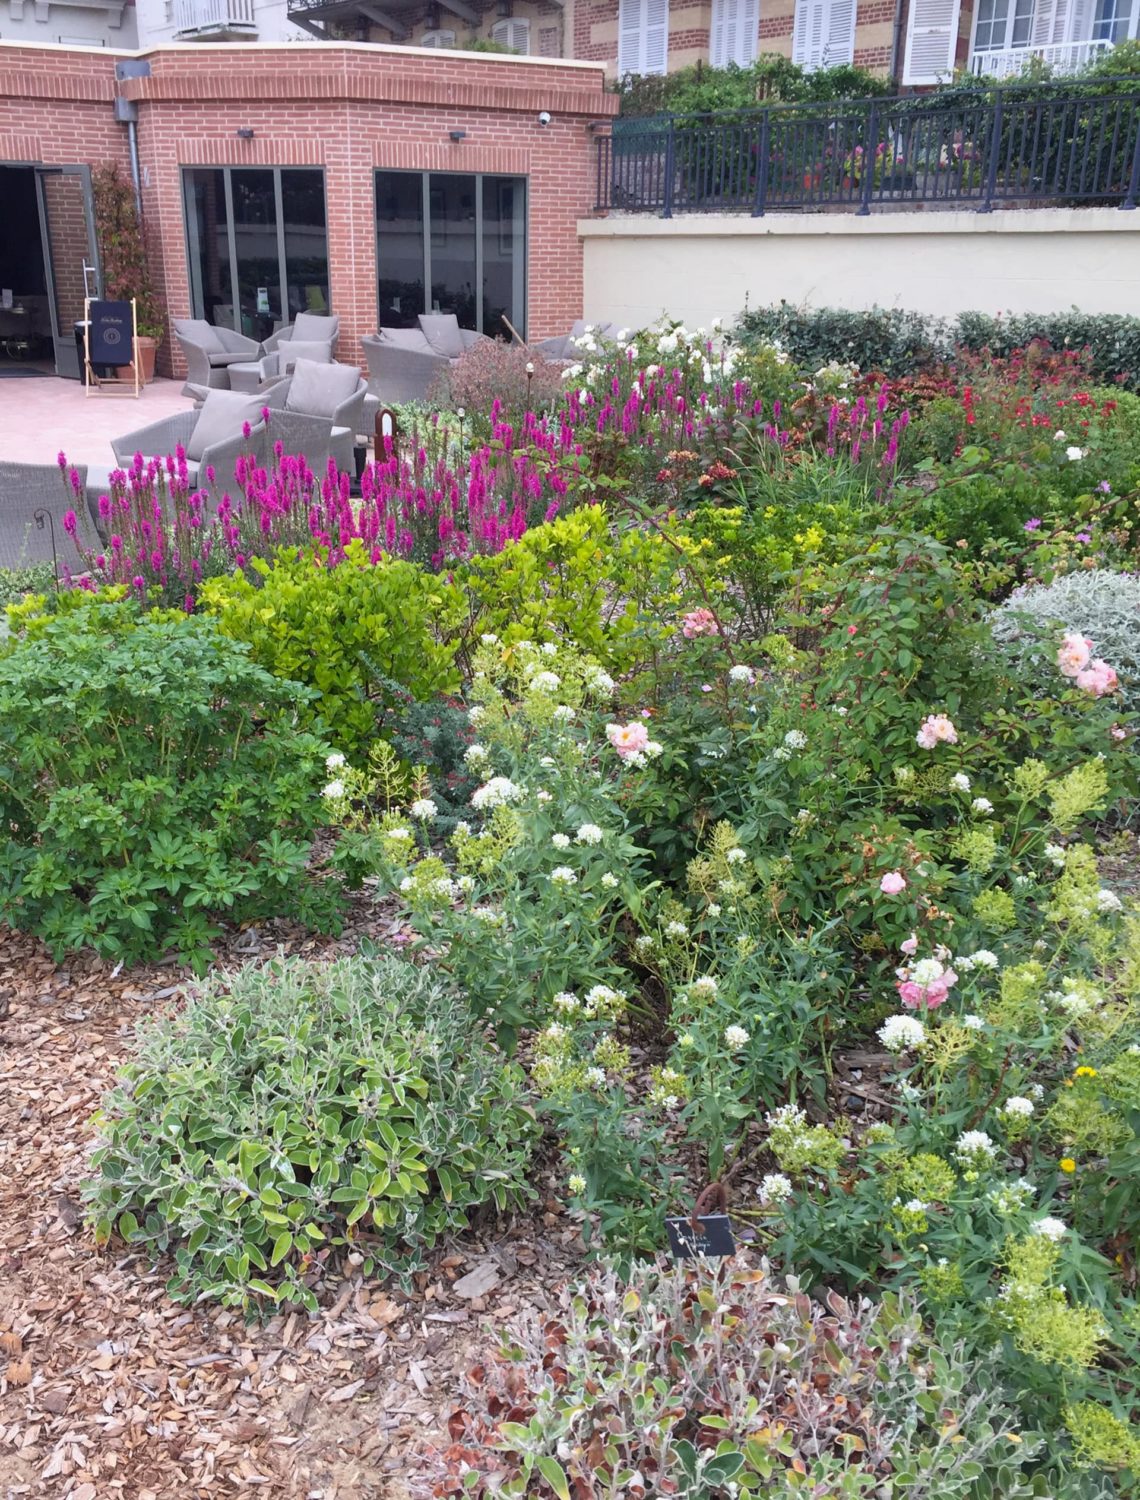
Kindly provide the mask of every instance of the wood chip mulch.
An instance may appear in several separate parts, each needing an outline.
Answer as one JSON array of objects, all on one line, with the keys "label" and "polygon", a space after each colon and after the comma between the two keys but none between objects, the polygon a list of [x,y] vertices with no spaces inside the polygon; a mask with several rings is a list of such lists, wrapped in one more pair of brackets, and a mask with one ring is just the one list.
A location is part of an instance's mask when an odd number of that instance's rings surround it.
[{"label": "wood chip mulch", "polygon": [[[439,1250],[411,1296],[362,1275],[342,1260],[325,1264],[317,1317],[294,1309],[256,1326],[231,1309],[177,1306],[164,1291],[168,1270],[118,1246],[99,1253],[83,1221],[79,1190],[92,1140],[90,1117],[129,1049],[136,1020],[177,992],[188,976],[174,963],[116,973],[108,963],[86,957],[58,966],[38,943],[0,927],[0,1500],[38,1495],[80,1500],[182,1500],[244,1492],[309,1500],[390,1500],[430,1494],[434,1450],[448,1443],[444,1426],[461,1374],[487,1346],[488,1330],[547,1297],[581,1263],[579,1234],[547,1189],[545,1204],[515,1222],[484,1222]],[[361,935],[400,940],[396,929],[368,917],[335,941],[314,939],[279,923],[233,935],[223,962],[271,955],[278,947],[310,955],[350,951]]]}]

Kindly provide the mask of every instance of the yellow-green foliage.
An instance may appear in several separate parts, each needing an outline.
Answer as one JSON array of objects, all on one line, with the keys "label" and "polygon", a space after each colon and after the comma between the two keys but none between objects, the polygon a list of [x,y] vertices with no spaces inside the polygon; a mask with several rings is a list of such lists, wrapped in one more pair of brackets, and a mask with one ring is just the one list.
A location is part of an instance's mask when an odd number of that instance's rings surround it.
[{"label": "yellow-green foliage", "polygon": [[378,678],[391,680],[419,700],[458,687],[458,675],[453,664],[464,607],[460,590],[408,561],[384,558],[373,564],[361,542],[353,541],[340,565],[328,569],[319,558],[281,551],[273,562],[253,558],[248,567],[261,576],[258,585],[242,574],[207,581],[201,592],[202,607],[216,615],[221,631],[250,645],[254,659],[276,675],[314,687],[320,695],[314,707],[334,743],[348,754],[358,749],[375,731],[376,711],[372,700],[387,701],[388,692]]},{"label": "yellow-green foliage", "polygon": [[566,640],[593,654],[605,666],[626,668],[651,653],[658,642],[676,631],[676,615],[683,602],[682,571],[687,559],[697,561],[695,546],[678,538],[680,552],[656,532],[631,529],[612,534],[603,508],[589,505],[530,531],[501,553],[473,558],[461,575],[480,631],[497,634],[506,646],[522,640]]},{"label": "yellow-green foliage", "polygon": [[1065,1420],[1079,1462],[1083,1465],[1113,1470],[1126,1468],[1140,1470],[1140,1434],[1106,1408],[1090,1401],[1066,1407]]}]

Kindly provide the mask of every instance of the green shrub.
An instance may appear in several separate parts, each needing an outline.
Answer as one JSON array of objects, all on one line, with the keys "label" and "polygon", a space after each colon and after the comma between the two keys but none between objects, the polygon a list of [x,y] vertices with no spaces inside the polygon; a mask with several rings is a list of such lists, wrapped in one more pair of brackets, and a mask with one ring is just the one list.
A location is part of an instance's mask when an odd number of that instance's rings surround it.
[{"label": "green shrub", "polygon": [[46,562],[33,564],[19,568],[0,568],[0,610],[11,603],[17,603],[29,594],[43,595],[53,587],[54,571],[52,564]]},{"label": "green shrub", "polygon": [[311,919],[328,914],[328,901],[305,870],[313,833],[326,819],[320,795],[327,746],[292,725],[293,710],[308,697],[303,687],[275,679],[251,661],[246,648],[224,639],[209,621],[140,619],[130,604],[78,597],[66,614],[38,619],[0,658],[0,917],[41,936],[57,955],[88,944],[105,956],[129,962],[158,956],[171,945],[198,965],[205,961],[222,913],[239,920],[285,909]]},{"label": "green shrub", "polygon": [[209,980],[178,1012],[149,1019],[140,1028],[136,1054],[103,1103],[87,1198],[97,1237],[104,1242],[114,1233],[151,1253],[174,1251],[170,1293],[182,1301],[206,1296],[249,1307],[260,1298],[316,1304],[305,1277],[311,1257],[323,1246],[359,1243],[367,1268],[415,1265],[417,1251],[465,1224],[467,1209],[486,1202],[503,1208],[524,1198],[532,1119],[520,1098],[520,1076],[472,1032],[467,1005],[424,970],[404,961],[353,958],[324,964],[282,959]]},{"label": "green shrub", "polygon": [[259,577],[256,583],[242,573],[208,581],[202,589],[202,606],[216,614],[222,632],[249,645],[254,660],[280,678],[301,682],[314,691],[299,704],[305,717],[320,720],[340,750],[353,753],[375,732],[376,702],[386,702],[382,679],[398,683],[418,699],[456,688],[459,677],[453,666],[457,629],[463,617],[462,595],[452,585],[410,562],[386,557],[372,564],[360,542],[352,542],[344,561],[330,569],[312,556],[281,551],[273,562],[252,558],[248,567]]},{"label": "green shrub", "polygon": [[887,81],[849,64],[809,71],[781,55],[765,54],[746,67],[733,64],[717,69],[702,63],[663,75],[624,75],[619,84],[622,119],[665,112],[689,114],[746,109],[765,102],[806,102],[881,96],[891,92]]}]

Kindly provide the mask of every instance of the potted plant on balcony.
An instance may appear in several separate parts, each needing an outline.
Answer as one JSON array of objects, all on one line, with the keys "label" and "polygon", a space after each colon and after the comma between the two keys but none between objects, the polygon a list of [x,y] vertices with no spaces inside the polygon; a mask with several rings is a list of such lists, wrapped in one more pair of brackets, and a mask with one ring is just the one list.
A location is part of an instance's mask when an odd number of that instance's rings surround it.
[{"label": "potted plant on balcony", "polygon": [[93,175],[94,214],[105,296],[110,300],[136,300],[140,377],[144,382],[153,379],[157,349],[165,335],[165,312],[151,280],[144,235],[131,185],[124,177],[117,163],[109,163],[96,169]]}]

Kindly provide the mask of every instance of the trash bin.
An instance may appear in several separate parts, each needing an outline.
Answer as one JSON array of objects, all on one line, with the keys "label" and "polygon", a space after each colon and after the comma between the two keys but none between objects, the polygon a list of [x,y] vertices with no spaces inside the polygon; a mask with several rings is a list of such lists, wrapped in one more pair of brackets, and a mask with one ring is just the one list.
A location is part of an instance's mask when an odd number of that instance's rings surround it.
[{"label": "trash bin", "polygon": [[[74,325],[74,333],[78,359],[79,375],[80,381],[84,380],[85,344],[85,333],[88,326],[87,321],[79,320]],[[93,368],[94,374],[101,378],[112,379],[116,377],[117,366],[95,364]]]}]

